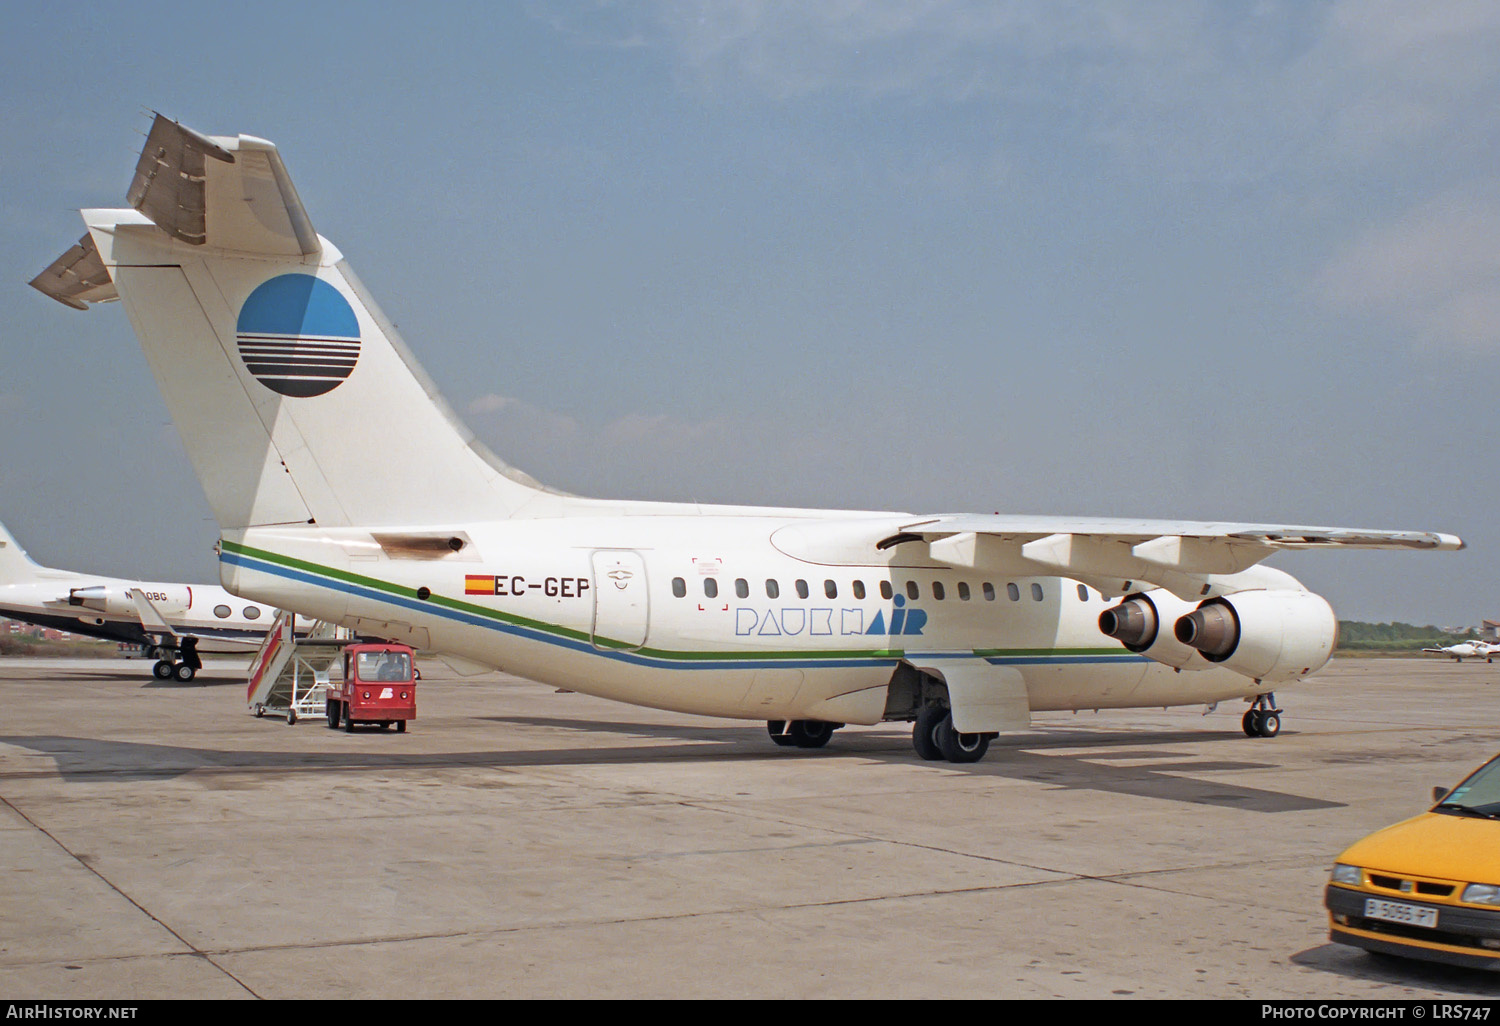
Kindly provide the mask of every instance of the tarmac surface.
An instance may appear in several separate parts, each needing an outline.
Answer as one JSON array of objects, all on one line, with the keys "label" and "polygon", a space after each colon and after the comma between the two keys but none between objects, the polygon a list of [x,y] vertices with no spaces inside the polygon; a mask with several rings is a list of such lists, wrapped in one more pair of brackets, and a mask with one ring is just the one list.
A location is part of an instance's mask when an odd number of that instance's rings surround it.
[{"label": "tarmac surface", "polygon": [[1246,739],[1239,726],[1243,705],[1036,716],[1033,732],[1000,738],[976,766],[920,762],[902,726],[847,727],[822,751],[774,747],[761,724],[703,719],[622,706],[496,674],[465,679],[425,659],[416,720],[407,733],[329,731],[322,720],[257,719],[246,712],[243,672],[236,663],[212,664],[193,685],[156,682],[146,661],[0,660],[0,993],[9,998],[989,998],[1390,999],[1494,997],[1500,975],[1385,959],[1329,942],[1321,895],[1334,855],[1367,832],[1423,810],[1434,785],[1448,785],[1500,749],[1500,665],[1440,660],[1338,660],[1307,684],[1278,693],[1284,728],[1278,739]]}]

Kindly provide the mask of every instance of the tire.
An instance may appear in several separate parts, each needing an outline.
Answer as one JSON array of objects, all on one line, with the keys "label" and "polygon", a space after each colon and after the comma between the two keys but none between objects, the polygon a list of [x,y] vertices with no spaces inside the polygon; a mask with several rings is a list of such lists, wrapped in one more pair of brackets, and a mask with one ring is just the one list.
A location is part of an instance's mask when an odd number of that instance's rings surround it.
[{"label": "tire", "polygon": [[173,665],[168,661],[164,659],[159,659],[153,667],[153,673],[156,678],[162,680],[166,680],[171,678],[173,673]]},{"label": "tire", "polygon": [[934,705],[926,705],[919,710],[914,724],[912,738],[913,746],[920,758],[926,761],[937,761],[944,758],[942,751],[934,738],[934,730],[947,714],[946,710]]},{"label": "tire", "polygon": [[784,733],[786,725],[784,721],[767,721],[767,727],[768,733],[774,743],[779,746],[791,746],[795,744],[794,738],[789,733]]},{"label": "tire", "polygon": [[1280,715],[1272,711],[1266,711],[1261,718],[1260,725],[1260,737],[1273,738],[1279,734],[1281,727]]},{"label": "tire", "polygon": [[346,733],[352,733],[354,728],[354,722],[352,718],[352,711],[347,703],[341,703],[343,727]]},{"label": "tire", "polygon": [[971,763],[979,761],[987,750],[990,738],[987,734],[961,734],[953,728],[951,715],[947,715],[934,730],[934,736],[944,758],[951,763]]},{"label": "tire", "polygon": [[288,709],[286,718],[288,726],[294,726],[298,719],[295,710]]},{"label": "tire", "polygon": [[1242,730],[1247,737],[1256,737],[1260,736],[1260,731],[1258,722],[1259,718],[1259,710],[1255,709],[1250,709],[1244,715],[1242,719]]},{"label": "tire", "polygon": [[406,720],[398,720],[395,725],[397,733],[406,733]]},{"label": "tire", "polygon": [[327,700],[325,704],[325,715],[329,729],[338,729],[340,716],[337,703],[332,700]]},{"label": "tire", "polygon": [[832,737],[837,725],[825,721],[809,720],[792,721],[789,733],[793,744],[800,748],[811,749],[824,747]]},{"label": "tire", "polygon": [[177,681],[185,683],[190,682],[196,677],[196,669],[187,663],[181,663],[172,669],[172,675]]}]

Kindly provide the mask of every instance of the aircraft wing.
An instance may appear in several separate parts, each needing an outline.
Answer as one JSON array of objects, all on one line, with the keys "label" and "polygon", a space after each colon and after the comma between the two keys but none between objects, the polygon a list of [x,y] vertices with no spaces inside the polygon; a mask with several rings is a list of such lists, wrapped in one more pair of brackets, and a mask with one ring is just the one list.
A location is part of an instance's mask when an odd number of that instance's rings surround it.
[{"label": "aircraft wing", "polygon": [[178,632],[168,622],[139,588],[131,588],[130,595],[146,633],[164,635],[175,640],[178,636]]},{"label": "aircraft wing", "polygon": [[1207,597],[1219,593],[1218,577],[1241,573],[1277,551],[1291,549],[1462,549],[1465,543],[1455,536],[1435,533],[1306,526],[1154,520],[959,514],[917,519],[901,524],[896,532],[879,543],[882,548],[920,541],[933,561],[961,567],[1001,566],[1034,573],[1057,574],[1090,583],[1106,594],[1120,594],[1152,585],[1164,587],[1183,598]]}]

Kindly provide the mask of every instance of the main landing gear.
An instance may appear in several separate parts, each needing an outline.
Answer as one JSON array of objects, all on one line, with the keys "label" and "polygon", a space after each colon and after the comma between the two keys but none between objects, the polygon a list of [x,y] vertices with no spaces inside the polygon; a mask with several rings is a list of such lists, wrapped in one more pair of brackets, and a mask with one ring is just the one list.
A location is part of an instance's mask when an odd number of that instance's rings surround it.
[{"label": "main landing gear", "polygon": [[189,637],[184,639],[179,650],[159,645],[148,650],[146,654],[157,656],[157,661],[153,667],[153,675],[160,680],[174,679],[183,683],[191,682],[202,665],[201,660],[196,652],[197,638]]},{"label": "main landing gear", "polygon": [[1242,728],[1246,736],[1269,738],[1277,736],[1281,728],[1280,714],[1282,710],[1275,707],[1274,693],[1268,693],[1256,697],[1251,708],[1247,711],[1242,719]]},{"label": "main landing gear", "polygon": [[802,748],[820,748],[826,745],[833,735],[834,731],[845,724],[813,720],[797,720],[795,721],[767,721],[767,728],[771,739],[779,746],[790,746]]},{"label": "main landing gear", "polygon": [[960,733],[954,727],[950,711],[942,706],[927,704],[918,711],[914,725],[912,739],[915,750],[922,759],[929,761],[945,760],[954,763],[974,763],[983,757],[993,736],[987,733]]}]

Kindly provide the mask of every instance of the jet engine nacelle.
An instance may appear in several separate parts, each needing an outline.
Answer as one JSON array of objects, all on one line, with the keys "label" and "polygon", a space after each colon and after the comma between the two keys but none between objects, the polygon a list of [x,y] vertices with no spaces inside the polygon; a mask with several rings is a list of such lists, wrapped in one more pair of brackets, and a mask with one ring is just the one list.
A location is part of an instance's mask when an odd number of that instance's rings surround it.
[{"label": "jet engine nacelle", "polygon": [[1194,603],[1180,599],[1164,589],[1127,596],[1121,603],[1106,610],[1099,616],[1099,627],[1102,633],[1119,641],[1129,650],[1178,669],[1206,669],[1210,665],[1197,650],[1178,641],[1170,628],[1178,619],[1194,611]]},{"label": "jet engine nacelle", "polygon": [[1179,618],[1173,627],[1176,640],[1201,652],[1207,660],[1259,681],[1279,682],[1301,678],[1326,665],[1337,642],[1338,626],[1333,610],[1323,597],[1304,591],[1266,590],[1235,593],[1203,602],[1196,610]]},{"label": "jet engine nacelle", "polygon": [[120,615],[134,611],[133,603],[127,591],[121,588],[104,585],[95,585],[70,589],[68,599],[69,605],[96,611]]},{"label": "jet engine nacelle", "polygon": [[[69,589],[68,605],[117,616],[134,617],[138,615],[138,609],[130,593],[131,589],[117,585],[91,585]],[[190,588],[182,585],[163,585],[145,584],[140,586],[144,596],[161,613],[175,615],[184,611],[190,606]]]}]

